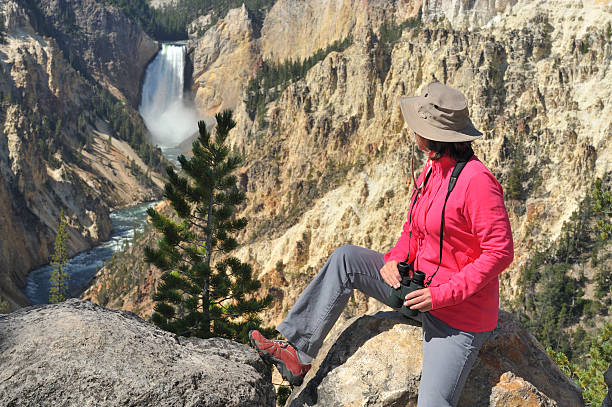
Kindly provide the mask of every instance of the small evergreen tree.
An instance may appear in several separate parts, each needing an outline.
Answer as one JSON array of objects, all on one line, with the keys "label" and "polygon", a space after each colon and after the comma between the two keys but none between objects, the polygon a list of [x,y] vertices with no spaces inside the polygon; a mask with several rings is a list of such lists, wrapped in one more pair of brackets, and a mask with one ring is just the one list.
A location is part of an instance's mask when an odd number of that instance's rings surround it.
[{"label": "small evergreen tree", "polygon": [[[252,277],[252,268],[234,257],[221,257],[237,247],[237,242],[231,235],[244,228],[247,223],[246,218],[235,218],[235,207],[244,202],[245,196],[236,186],[237,178],[232,174],[242,160],[239,156],[232,154],[224,143],[229,132],[235,125],[231,110],[226,110],[215,116],[217,123],[216,135],[213,141],[204,121],[199,121],[199,137],[193,144],[193,157],[189,159],[182,155],[177,158],[183,170],[178,174],[170,165],[167,169],[169,181],[165,186],[164,196],[169,200],[178,220],[174,220],[150,208],[148,213],[154,227],[163,234],[157,248],[145,247],[146,261],[152,263],[164,272],[153,298],[156,303],[151,320],[161,328],[183,336],[193,336],[204,338],[216,336],[224,337],[247,343],[249,329],[261,329],[261,321],[257,314],[271,303],[270,294],[261,299],[255,298],[254,293],[260,286],[260,282]],[[271,329],[262,330],[273,335]]]},{"label": "small evergreen tree", "polygon": [[56,303],[64,301],[68,296],[68,279],[69,277],[65,269],[65,266],[67,262],[67,250],[66,245],[68,237],[66,226],[66,222],[64,218],[63,208],[60,215],[54,248],[54,252],[52,256],[51,265],[54,267],[50,277],[49,302],[52,303]]},{"label": "small evergreen tree", "polygon": [[0,14],[0,44],[5,44],[6,42],[5,24],[4,20],[4,16],[1,12]]},{"label": "small evergreen tree", "polygon": [[604,178],[603,181],[599,178],[595,180],[593,187],[594,207],[594,212],[600,217],[597,221],[596,230],[598,232],[600,241],[606,241],[612,237],[612,191],[609,178]]}]

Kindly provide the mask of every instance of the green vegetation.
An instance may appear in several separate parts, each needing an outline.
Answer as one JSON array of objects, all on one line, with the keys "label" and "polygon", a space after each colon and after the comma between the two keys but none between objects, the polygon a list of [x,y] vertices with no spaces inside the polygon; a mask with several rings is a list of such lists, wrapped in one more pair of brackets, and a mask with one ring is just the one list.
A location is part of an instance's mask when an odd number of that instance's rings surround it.
[{"label": "green vegetation", "polygon": [[36,148],[53,169],[61,167],[63,161],[78,162],[80,156],[77,151],[90,148],[93,143],[93,136],[88,126],[98,117],[109,121],[111,134],[105,141],[108,152],[112,135],[128,143],[143,161],[153,170],[161,173],[163,167],[167,162],[163,157],[161,149],[149,143],[146,128],[139,114],[123,102],[119,100],[98,85],[95,84],[89,104],[85,104],[77,117],[76,124],[60,112],[54,112],[49,105],[42,106],[36,98],[31,96],[32,92],[22,94],[15,97],[11,95],[3,95],[11,99],[9,103],[19,103],[24,111],[23,115],[29,127],[29,133],[36,134]]},{"label": "green vegetation", "polygon": [[608,390],[607,386],[604,381],[603,375],[609,367],[612,360],[612,322],[608,322],[595,334],[588,338],[585,338],[585,342],[589,345],[588,349],[587,360],[584,367],[570,361],[564,353],[556,352],[551,348],[546,348],[549,354],[559,366],[564,373],[571,378],[579,385],[583,392],[583,396],[586,406],[601,406]]},{"label": "green vegetation", "polygon": [[5,44],[6,42],[5,24],[4,20],[4,16],[1,12],[0,14],[0,44]]},{"label": "green vegetation", "polygon": [[507,183],[506,194],[507,199],[519,199],[523,194],[522,180],[525,174],[524,173],[523,168],[519,161],[514,161],[511,168]]},{"label": "green vegetation", "polygon": [[284,406],[286,403],[292,392],[291,386],[281,385],[278,388],[276,396],[277,398],[277,406]]},{"label": "green vegetation", "polygon": [[581,44],[580,49],[582,54],[584,54],[588,53],[590,46],[590,39],[589,35],[586,35],[584,39],[581,42]]},{"label": "green vegetation", "polygon": [[11,312],[11,308],[10,304],[1,297],[0,298],[0,314],[6,314]]},{"label": "green vegetation", "polygon": [[515,200],[524,198],[524,193],[523,182],[530,178],[525,169],[525,156],[523,148],[524,142],[520,134],[513,137],[514,141],[512,148],[509,154],[509,161],[511,164],[510,170],[504,190],[505,192],[505,198]]},{"label": "green vegetation", "polygon": [[[93,80],[87,69],[87,66],[83,59],[76,53],[75,49],[68,44],[65,40],[65,36],[41,10],[42,0],[24,0],[24,6],[28,8],[31,23],[34,29],[39,33],[45,36],[52,37],[56,40],[58,46],[66,59],[76,71],[77,71],[85,78],[89,80]],[[74,24],[74,17],[70,4],[63,2],[59,2],[59,9],[60,12],[58,20],[64,25],[65,32],[73,35],[77,34],[77,28]]]},{"label": "green vegetation", "polygon": [[150,172],[149,168],[145,173],[142,169],[135,161],[136,160],[132,159],[129,167],[131,174],[137,178],[140,184],[149,187],[153,187],[154,184],[151,178]]},{"label": "green vegetation", "polygon": [[144,31],[154,38],[161,41],[171,41],[188,39],[186,29],[187,22],[184,15],[170,11],[173,9],[163,10],[156,9],[148,5],[148,0],[101,0],[119,8],[131,19],[140,25]]},{"label": "green vegetation", "polygon": [[65,269],[65,266],[67,262],[67,250],[66,245],[68,241],[68,233],[66,229],[67,223],[62,209],[60,214],[54,247],[54,252],[52,256],[51,264],[53,267],[53,271],[50,276],[49,303],[56,303],[61,302],[68,298],[68,279],[69,277]]},{"label": "green vegetation", "polygon": [[[8,95],[13,103],[20,103],[26,111],[24,115],[29,119],[32,133],[38,135],[38,147],[52,167],[58,168],[62,163],[54,155],[59,152],[63,159],[79,160],[73,151],[91,147],[93,136],[87,130],[87,124],[95,123],[95,116],[108,120],[116,137],[127,142],[138,154],[146,164],[156,171],[161,171],[166,162],[159,148],[153,146],[148,142],[146,129],[141,117],[136,111],[115,97],[92,78],[84,61],[66,41],[66,34],[59,31],[43,13],[40,0],[23,0],[30,12],[31,21],[35,29],[43,35],[53,37],[56,41],[64,56],[75,70],[93,87],[90,103],[85,105],[80,112],[70,112],[70,118],[52,109],[53,105],[39,103],[34,92],[15,91],[20,93]],[[71,6],[67,3],[60,2],[60,19],[63,23],[74,20]],[[77,137],[81,145],[75,149],[70,140],[64,136],[68,129],[74,129]],[[73,114],[77,114],[77,121],[75,125]],[[69,31],[69,27],[61,27]]]},{"label": "green vegetation", "polygon": [[135,224],[133,240],[124,239],[121,249],[114,253],[112,257],[105,262],[104,267],[111,271],[105,273],[99,284],[98,290],[95,295],[96,302],[100,305],[111,308],[121,308],[125,301],[135,304],[132,311],[144,318],[142,306],[146,301],[146,294],[147,279],[150,275],[151,271],[150,265],[144,261],[141,248],[155,243],[157,236],[153,231],[152,225],[147,221],[141,231]]},{"label": "green vegetation", "polygon": [[[215,115],[217,123],[216,134],[213,142],[204,121],[199,122],[199,138],[193,144],[193,157],[189,159],[182,155],[177,157],[182,169],[180,175],[170,165],[167,169],[169,180],[165,188],[165,197],[169,200],[179,222],[150,208],[148,212],[153,225],[163,236],[158,242],[157,248],[145,247],[145,259],[156,266],[164,272],[153,298],[156,304],[151,320],[161,328],[184,336],[194,336],[204,338],[219,336],[248,343],[248,332],[252,329],[260,329],[261,321],[257,314],[271,303],[272,298],[269,294],[260,299],[255,298],[255,292],[261,287],[261,283],[252,277],[252,267],[227,254],[237,247],[237,241],[231,236],[245,227],[247,223],[246,218],[235,218],[235,207],[244,202],[245,194],[237,188],[237,178],[233,174],[242,159],[238,155],[230,154],[229,148],[224,144],[230,130],[236,125],[229,109]],[[273,329],[262,329],[268,334],[273,335]]]},{"label": "green vegetation", "polygon": [[331,52],[335,51],[342,52],[351,45],[353,40],[351,36],[347,36],[343,41],[338,40],[329,45],[324,49],[317,50],[314,54],[302,61],[286,59],[283,63],[278,64],[273,62],[264,61],[258,70],[256,76],[250,80],[247,86],[247,99],[246,104],[249,115],[252,121],[257,117],[261,122],[266,104],[276,99],[290,83],[295,82],[305,77],[307,71],[316,64],[322,60]]},{"label": "green vegetation", "polygon": [[612,193],[609,182],[605,186],[602,179],[597,179],[594,184],[593,191],[594,203],[593,208],[594,212],[602,214],[602,218],[597,220],[596,229],[599,234],[599,239],[603,241],[612,238]]}]

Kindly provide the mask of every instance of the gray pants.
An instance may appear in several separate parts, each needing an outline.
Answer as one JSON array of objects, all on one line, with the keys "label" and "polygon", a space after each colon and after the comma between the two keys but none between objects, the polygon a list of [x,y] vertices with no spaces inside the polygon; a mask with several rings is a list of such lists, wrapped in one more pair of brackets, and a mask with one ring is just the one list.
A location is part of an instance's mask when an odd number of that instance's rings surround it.
[{"label": "gray pants", "polygon": [[[335,250],[324,266],[300,296],[286,317],[277,328],[300,352],[314,358],[327,335],[345,307],[354,288],[387,304],[387,297],[391,288],[382,278],[379,271],[384,266],[384,254],[366,248],[350,245],[344,245]],[[427,313],[419,313],[417,319],[423,323],[423,364],[418,399],[418,407],[433,407],[456,406],[469,373],[481,347],[492,332],[469,332],[456,329]]]}]

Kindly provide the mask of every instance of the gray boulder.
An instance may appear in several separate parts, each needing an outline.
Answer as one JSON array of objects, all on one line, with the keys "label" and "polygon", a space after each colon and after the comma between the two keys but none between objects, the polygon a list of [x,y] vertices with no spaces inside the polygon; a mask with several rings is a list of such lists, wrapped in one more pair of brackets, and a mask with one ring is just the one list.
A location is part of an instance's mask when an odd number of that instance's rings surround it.
[{"label": "gray boulder", "polygon": [[179,337],[164,331],[128,312],[110,310],[86,301],[72,299],[59,304],[24,308],[0,318],[0,405],[5,406],[214,406],[275,406],[275,396],[270,371],[253,349],[233,341],[217,338],[207,340]]},{"label": "gray boulder", "polygon": [[[405,318],[396,312],[383,312],[376,315],[365,315],[348,320],[343,328],[328,337],[301,387],[294,391],[286,404],[291,407],[314,406],[332,407],[337,406],[416,406],[422,361],[422,330],[418,323]],[[525,331],[510,314],[500,311],[499,323],[491,338],[482,348],[477,361],[471,372],[458,406],[467,407],[504,406],[583,406],[581,392],[577,385],[563,374],[532,335]],[[534,394],[533,399],[516,404],[526,394]],[[508,391],[519,382],[523,388],[517,392]],[[533,404],[534,400],[541,404]]]}]

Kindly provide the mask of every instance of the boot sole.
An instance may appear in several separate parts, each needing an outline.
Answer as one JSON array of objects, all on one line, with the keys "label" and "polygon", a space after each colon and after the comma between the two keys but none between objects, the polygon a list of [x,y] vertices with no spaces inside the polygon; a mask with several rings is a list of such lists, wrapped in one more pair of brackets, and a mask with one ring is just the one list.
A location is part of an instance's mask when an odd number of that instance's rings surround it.
[{"label": "boot sole", "polygon": [[303,382],[303,377],[294,375],[287,367],[285,363],[281,360],[274,357],[268,353],[264,351],[259,350],[256,345],[256,341],[252,337],[251,332],[249,332],[249,338],[251,343],[253,347],[258,353],[263,360],[267,363],[276,367],[281,374],[284,379],[288,381],[291,386],[300,386]]}]

